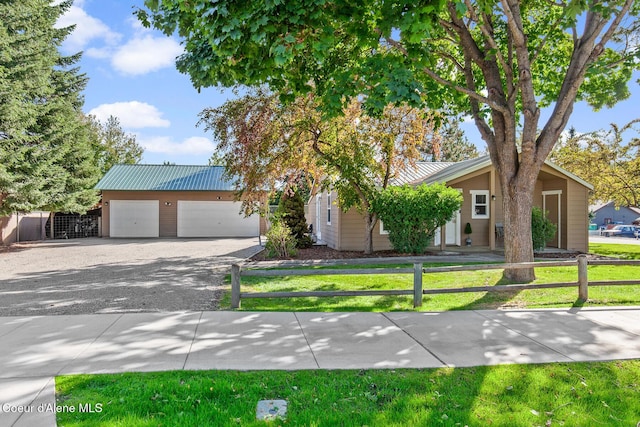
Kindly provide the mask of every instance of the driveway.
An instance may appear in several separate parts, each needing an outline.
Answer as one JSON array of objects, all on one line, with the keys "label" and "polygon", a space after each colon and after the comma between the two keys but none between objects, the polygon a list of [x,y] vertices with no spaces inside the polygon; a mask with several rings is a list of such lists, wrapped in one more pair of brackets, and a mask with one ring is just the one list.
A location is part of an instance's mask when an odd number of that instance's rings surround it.
[{"label": "driveway", "polygon": [[589,235],[589,243],[602,243],[623,244],[640,245],[640,239],[636,239],[627,237],[611,237],[595,235]]},{"label": "driveway", "polygon": [[257,238],[229,239],[160,239],[148,240],[102,239],[94,238],[43,242],[14,246],[12,251],[0,253],[0,316],[68,314],[213,310],[217,309],[223,280],[230,264],[239,260],[248,258],[260,250]]}]

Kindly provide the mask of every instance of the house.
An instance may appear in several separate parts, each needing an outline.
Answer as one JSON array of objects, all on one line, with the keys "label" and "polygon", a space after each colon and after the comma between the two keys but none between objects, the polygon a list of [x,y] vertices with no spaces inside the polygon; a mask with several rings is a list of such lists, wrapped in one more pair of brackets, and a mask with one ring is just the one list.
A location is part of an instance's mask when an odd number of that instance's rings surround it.
[{"label": "house", "polygon": [[[472,227],[472,245],[484,247],[492,250],[502,245],[502,195],[496,171],[488,156],[455,163],[441,163],[423,162],[418,164],[415,170],[406,172],[397,178],[394,184],[414,184],[442,182],[463,194],[462,208],[435,238],[434,246],[462,246],[465,240],[464,229],[468,221]],[[588,195],[593,186],[574,175],[549,162],[544,163],[534,189],[534,204],[544,209],[551,221],[558,225],[558,233],[547,246],[582,252],[588,252]],[[353,209],[343,213],[336,205],[336,192],[324,192],[313,195],[309,201],[308,222],[312,224],[317,239],[338,250],[363,250],[364,244],[365,223],[363,216]],[[391,246],[382,224],[378,223],[373,234],[374,250],[388,250]]]},{"label": "house", "polygon": [[102,236],[107,237],[140,238],[169,237],[257,237],[264,229],[265,225],[257,214],[246,217],[240,213],[241,203],[235,200],[235,189],[232,181],[224,177],[224,168],[220,166],[150,165],[139,164],[131,165],[120,164],[112,167],[98,183],[95,188],[102,192]]},{"label": "house", "polygon": [[616,207],[614,202],[608,202],[591,206],[589,209],[594,215],[592,222],[596,224],[600,227],[604,227],[610,224],[631,224],[635,222],[640,222],[640,208],[624,206]]}]

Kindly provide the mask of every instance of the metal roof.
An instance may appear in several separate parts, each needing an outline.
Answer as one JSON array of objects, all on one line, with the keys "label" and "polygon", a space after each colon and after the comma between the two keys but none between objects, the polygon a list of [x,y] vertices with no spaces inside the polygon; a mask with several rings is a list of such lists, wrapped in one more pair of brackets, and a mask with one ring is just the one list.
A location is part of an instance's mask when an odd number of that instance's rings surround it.
[{"label": "metal roof", "polygon": [[99,190],[160,191],[235,191],[233,180],[224,176],[224,166],[172,165],[119,164],[113,166],[98,183],[95,188]]},{"label": "metal roof", "polygon": [[414,168],[408,168],[392,179],[391,184],[396,185],[410,184],[428,177],[443,169],[455,164],[450,162],[417,162]]}]

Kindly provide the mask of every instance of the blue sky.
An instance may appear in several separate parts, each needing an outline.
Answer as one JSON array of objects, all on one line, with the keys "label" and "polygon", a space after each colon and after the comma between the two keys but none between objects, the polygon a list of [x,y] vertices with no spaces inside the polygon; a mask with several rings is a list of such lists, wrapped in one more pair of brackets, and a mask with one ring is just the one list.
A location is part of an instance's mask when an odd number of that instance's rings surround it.
[{"label": "blue sky", "polygon": [[[178,164],[206,164],[215,148],[211,135],[196,127],[198,113],[205,108],[218,106],[233,96],[230,90],[204,89],[199,93],[193,88],[188,77],[176,71],[174,60],[183,51],[178,40],[169,38],[156,31],[143,28],[133,15],[134,7],[142,5],[142,0],[131,1],[113,0],[75,0],[74,5],[58,24],[62,26],[76,24],[76,29],[62,47],[64,53],[84,52],[80,65],[81,69],[90,78],[85,93],[85,112],[104,120],[110,115],[118,117],[124,130],[136,135],[137,142],[144,147],[143,163],[160,163],[168,161]],[[637,72],[631,84],[632,97],[610,109],[594,112],[585,104],[576,104],[569,126],[574,126],[578,132],[588,132],[609,127],[609,123],[625,124],[632,119],[640,117],[640,87],[636,81],[640,76]],[[472,123],[464,123],[463,128],[469,140],[484,151],[484,143]]]}]

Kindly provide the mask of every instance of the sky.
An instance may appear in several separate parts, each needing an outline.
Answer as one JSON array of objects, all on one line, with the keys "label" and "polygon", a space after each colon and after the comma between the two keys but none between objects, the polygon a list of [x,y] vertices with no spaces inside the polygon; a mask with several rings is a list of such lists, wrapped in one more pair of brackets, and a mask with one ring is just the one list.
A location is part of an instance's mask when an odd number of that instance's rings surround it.
[{"label": "sky", "polygon": [[[142,0],[129,1],[117,0],[75,0],[73,6],[58,22],[59,26],[77,25],[62,47],[63,54],[83,53],[79,66],[89,79],[85,93],[84,112],[104,121],[111,115],[116,116],[126,132],[134,134],[138,143],[144,148],[142,163],[160,164],[166,161],[177,164],[206,164],[215,149],[215,140],[201,128],[197,127],[198,115],[203,109],[217,106],[234,97],[230,89],[218,88],[201,89],[200,94],[192,85],[187,75],[180,74],[175,67],[175,58],[183,51],[178,39],[166,37],[160,32],[142,27],[133,13],[136,8],[142,6]],[[613,108],[595,112],[584,103],[577,103],[567,128],[572,126],[582,133],[609,128],[610,123],[624,124],[640,116],[640,87],[637,82],[640,73],[636,73],[630,85],[632,93],[631,99],[620,102]],[[467,121],[462,126],[468,139],[484,151],[485,145],[473,123]],[[543,112],[541,123],[548,115]]]}]

